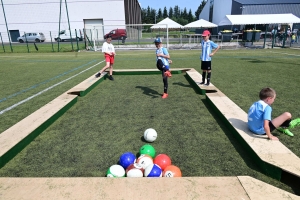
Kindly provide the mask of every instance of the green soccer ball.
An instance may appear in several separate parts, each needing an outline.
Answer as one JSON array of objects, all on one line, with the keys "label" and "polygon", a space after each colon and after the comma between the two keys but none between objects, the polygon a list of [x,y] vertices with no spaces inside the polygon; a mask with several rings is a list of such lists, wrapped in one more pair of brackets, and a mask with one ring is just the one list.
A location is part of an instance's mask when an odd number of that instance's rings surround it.
[{"label": "green soccer ball", "polygon": [[145,154],[149,155],[153,158],[155,157],[156,153],[156,151],[153,146],[149,144],[147,144],[143,145],[140,149],[140,155]]}]

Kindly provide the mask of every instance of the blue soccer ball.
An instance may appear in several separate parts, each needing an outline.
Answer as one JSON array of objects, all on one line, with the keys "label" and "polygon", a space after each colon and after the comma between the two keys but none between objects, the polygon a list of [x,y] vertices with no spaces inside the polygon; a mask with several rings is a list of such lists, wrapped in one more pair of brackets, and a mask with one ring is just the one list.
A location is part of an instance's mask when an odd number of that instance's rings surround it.
[{"label": "blue soccer ball", "polygon": [[119,163],[122,167],[126,170],[128,166],[134,163],[135,163],[136,159],[136,157],[133,153],[129,152],[127,152],[125,153],[120,156]]}]

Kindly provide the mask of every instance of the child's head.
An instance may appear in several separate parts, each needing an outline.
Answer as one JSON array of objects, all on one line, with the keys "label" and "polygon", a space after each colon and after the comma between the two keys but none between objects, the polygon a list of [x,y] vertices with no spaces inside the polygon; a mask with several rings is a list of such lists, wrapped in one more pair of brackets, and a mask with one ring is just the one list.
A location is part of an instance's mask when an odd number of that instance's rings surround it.
[{"label": "child's head", "polygon": [[274,101],[276,97],[276,93],[274,89],[267,87],[268,88],[264,88],[260,91],[259,95],[260,99],[267,103],[269,105],[271,105]]},{"label": "child's head", "polygon": [[158,39],[157,37],[154,41],[156,47],[159,48],[161,46],[162,40],[162,39],[158,37]]},{"label": "child's head", "polygon": [[210,34],[211,33],[207,30],[204,30],[202,34],[202,36],[205,41],[209,40]]},{"label": "child's head", "polygon": [[113,36],[109,35],[106,37],[106,42],[110,43],[112,39],[112,37]]}]

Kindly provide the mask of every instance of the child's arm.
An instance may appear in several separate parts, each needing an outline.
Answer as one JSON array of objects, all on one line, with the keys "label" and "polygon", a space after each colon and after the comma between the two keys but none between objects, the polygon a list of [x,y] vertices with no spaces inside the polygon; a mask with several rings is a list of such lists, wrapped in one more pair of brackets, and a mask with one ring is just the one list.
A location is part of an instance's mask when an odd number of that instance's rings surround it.
[{"label": "child's arm", "polygon": [[164,47],[163,49],[163,53],[159,54],[157,54],[158,57],[162,57],[168,59],[170,59],[170,56],[168,52]]},{"label": "child's arm", "polygon": [[269,124],[269,120],[264,120],[264,129],[266,133],[266,134],[270,140],[279,140],[279,139],[271,134]]},{"label": "child's arm", "polygon": [[218,46],[209,56],[211,57],[212,56],[219,50],[220,46]]}]

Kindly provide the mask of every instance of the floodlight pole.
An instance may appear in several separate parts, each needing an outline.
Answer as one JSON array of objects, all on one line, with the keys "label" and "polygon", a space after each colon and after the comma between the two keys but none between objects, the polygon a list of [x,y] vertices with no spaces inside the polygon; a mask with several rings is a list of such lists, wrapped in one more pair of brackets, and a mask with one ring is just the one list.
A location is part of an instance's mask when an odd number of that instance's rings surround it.
[{"label": "floodlight pole", "polygon": [[13,51],[11,41],[10,34],[8,29],[6,17],[3,3],[3,0],[1,0],[3,11],[5,21],[7,32],[10,45],[11,51],[12,53]]},{"label": "floodlight pole", "polygon": [[62,0],[60,0],[60,6],[59,19],[59,27],[57,40],[58,42],[58,51],[59,53],[59,48],[60,40],[59,42],[60,38],[60,30],[61,16],[61,8]]},{"label": "floodlight pole", "polygon": [[[67,4],[67,0],[65,0],[65,3],[67,15],[68,22],[70,34],[70,36],[72,48],[73,52],[74,51],[72,38],[71,34],[72,36],[71,31],[70,24],[68,12]],[[76,39],[77,41],[77,38]]]}]

